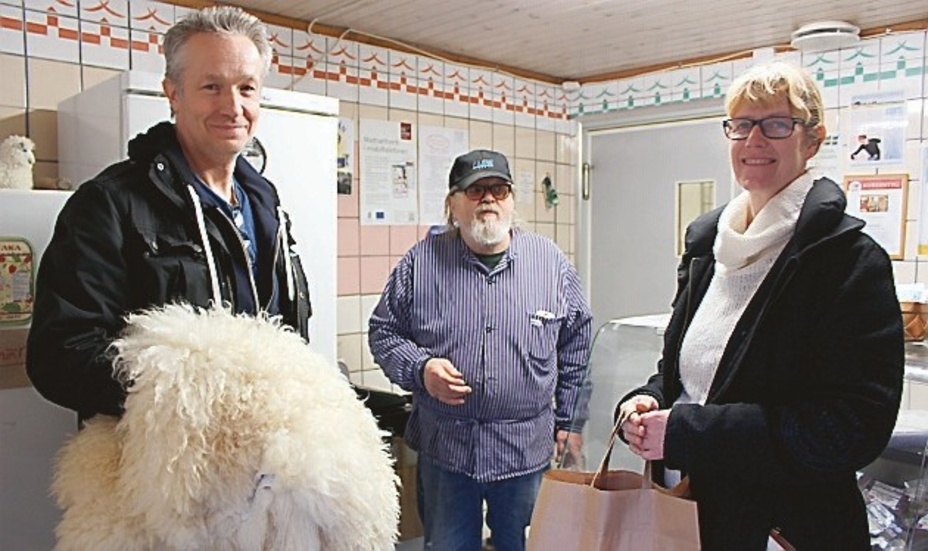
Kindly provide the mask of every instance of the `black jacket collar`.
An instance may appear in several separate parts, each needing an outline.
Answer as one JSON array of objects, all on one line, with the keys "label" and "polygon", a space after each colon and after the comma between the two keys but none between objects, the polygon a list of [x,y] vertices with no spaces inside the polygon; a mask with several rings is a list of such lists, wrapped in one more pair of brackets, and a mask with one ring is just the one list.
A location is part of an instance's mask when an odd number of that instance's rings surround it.
[{"label": "black jacket collar", "polygon": [[[183,188],[195,181],[195,176],[189,167],[176,136],[176,129],[173,123],[165,121],[157,124],[145,132],[138,135],[129,142],[128,151],[130,160],[140,163],[149,164],[163,156],[175,171],[174,181],[155,178],[156,185],[176,203],[186,203],[187,192]],[[258,207],[264,212],[276,218],[276,207],[278,200],[276,190],[240,155],[236,160],[235,177],[253,202],[253,208]]]}]

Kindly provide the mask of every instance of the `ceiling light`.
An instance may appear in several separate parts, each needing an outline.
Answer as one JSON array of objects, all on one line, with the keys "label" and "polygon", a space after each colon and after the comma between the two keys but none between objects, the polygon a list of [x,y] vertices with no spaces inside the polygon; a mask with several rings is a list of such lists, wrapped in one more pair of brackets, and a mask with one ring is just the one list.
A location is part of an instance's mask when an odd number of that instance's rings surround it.
[{"label": "ceiling light", "polygon": [[841,21],[820,21],[804,25],[792,33],[791,47],[804,52],[813,52],[839,49],[849,47],[858,43],[860,30],[857,26]]}]

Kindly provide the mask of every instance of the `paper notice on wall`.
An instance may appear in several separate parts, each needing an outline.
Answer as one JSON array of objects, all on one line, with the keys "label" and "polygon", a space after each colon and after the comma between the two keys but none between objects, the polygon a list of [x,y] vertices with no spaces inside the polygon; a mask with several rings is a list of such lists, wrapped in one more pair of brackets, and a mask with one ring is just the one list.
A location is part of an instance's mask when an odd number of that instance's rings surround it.
[{"label": "paper notice on wall", "polygon": [[905,249],[905,217],[907,210],[908,174],[880,174],[878,175],[846,175],[844,181],[845,190],[847,197],[847,213],[863,220],[866,224],[863,230],[885,249],[892,259],[903,259]]},{"label": "paper notice on wall", "polygon": [[844,173],[844,149],[841,145],[840,140],[840,134],[836,133],[829,133],[823,141],[817,154],[810,159],[807,164],[809,169],[816,169],[816,174],[820,174],[836,180]]},{"label": "paper notice on wall", "polygon": [[360,145],[359,152],[360,224],[365,225],[418,225],[416,153],[416,134],[411,123],[361,119],[360,124]]},{"label": "paper notice on wall", "polygon": [[849,155],[848,163],[852,168],[904,164],[905,138],[908,118],[904,92],[900,90],[892,90],[852,96],[849,121],[850,129],[845,133]]},{"label": "paper notice on wall", "polygon": [[468,151],[469,136],[466,130],[461,129],[425,126],[420,126],[418,139],[419,147],[420,184],[419,189],[419,223],[423,225],[436,225],[444,222],[444,203],[448,190],[448,178],[454,159]]},{"label": "paper notice on wall", "polygon": [[534,172],[530,171],[519,170],[516,175],[514,184],[515,198],[516,205],[526,206],[534,204]]}]

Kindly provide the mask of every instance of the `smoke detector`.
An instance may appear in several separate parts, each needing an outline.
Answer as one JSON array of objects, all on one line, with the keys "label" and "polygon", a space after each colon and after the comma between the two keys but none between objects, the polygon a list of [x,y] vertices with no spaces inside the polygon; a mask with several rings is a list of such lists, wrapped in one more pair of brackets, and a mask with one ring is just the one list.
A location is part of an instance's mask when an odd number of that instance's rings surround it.
[{"label": "smoke detector", "polygon": [[841,21],[820,21],[804,25],[791,34],[791,47],[804,52],[813,52],[831,50],[850,47],[859,41],[859,28],[849,23]]}]

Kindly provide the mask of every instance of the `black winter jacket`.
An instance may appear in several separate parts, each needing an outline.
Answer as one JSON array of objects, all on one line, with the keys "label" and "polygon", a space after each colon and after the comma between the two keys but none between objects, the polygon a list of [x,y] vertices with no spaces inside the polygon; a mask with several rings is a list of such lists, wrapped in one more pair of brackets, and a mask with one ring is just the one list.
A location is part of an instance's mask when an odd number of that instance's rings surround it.
[{"label": "black winter jacket", "polygon": [[[670,414],[664,440],[664,466],[688,473],[699,513],[704,550],[764,550],[769,530],[779,527],[785,538],[800,550],[870,550],[864,505],[854,473],[874,460],[883,450],[893,430],[901,397],[904,362],[903,332],[890,261],[884,250],[862,231],[863,222],[844,214],[847,199],[834,182],[822,178],[814,184],[803,205],[794,234],[749,303],[727,343],[705,405],[676,405]],[[619,402],[639,393],[653,395],[663,409],[672,406],[682,392],[677,361],[682,340],[714,273],[713,244],[721,208],[696,219],[687,230],[685,253],[678,271],[678,289],[657,372],[645,386],[630,393]]]},{"label": "black winter jacket", "polygon": [[[98,413],[120,415],[126,389],[113,378],[110,344],[124,327],[126,314],[176,301],[205,307],[212,301],[217,287],[224,303],[239,311],[235,296],[239,278],[246,277],[262,309],[277,315],[307,338],[307,321],[311,313],[306,280],[297,255],[289,248],[293,243],[275,188],[240,157],[234,175],[249,198],[255,221],[257,246],[257,276],[252,283],[243,245],[236,226],[217,207],[199,207],[199,200],[193,201],[195,179],[182,156],[172,123],[161,123],[129,142],[129,159],[111,166],[78,188],[60,213],[51,242],[45,252],[38,273],[34,317],[27,344],[27,372],[36,389],[48,400],[76,411],[83,420]],[[213,267],[209,266],[207,250],[212,250]],[[198,222],[197,210],[202,212],[202,227]]]}]

